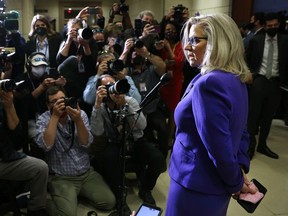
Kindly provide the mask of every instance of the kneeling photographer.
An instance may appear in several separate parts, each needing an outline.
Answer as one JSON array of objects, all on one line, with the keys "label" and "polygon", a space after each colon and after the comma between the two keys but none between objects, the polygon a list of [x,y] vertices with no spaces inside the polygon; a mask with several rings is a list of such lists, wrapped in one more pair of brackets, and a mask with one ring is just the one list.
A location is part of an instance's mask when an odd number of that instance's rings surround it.
[{"label": "kneeling photographer", "polygon": [[[128,90],[124,80],[120,80],[115,83],[115,79],[111,76],[106,74],[99,77],[97,80],[96,88],[97,88],[95,104],[91,116],[91,131],[94,136],[103,136],[107,138],[106,148],[103,151],[103,158],[104,156],[102,167],[103,175],[116,197],[117,207],[118,212],[123,209],[123,215],[128,216],[132,213],[126,202],[123,202],[122,197],[123,195],[119,189],[119,185],[121,187],[122,174],[120,156],[121,147],[126,148],[131,156],[131,162],[137,166],[138,171],[136,173],[141,185],[139,189],[139,196],[144,202],[156,205],[156,203],[151,193],[161,172],[165,166],[165,160],[160,151],[155,146],[155,144],[148,141],[144,138],[144,132],[143,131],[146,126],[146,119],[142,112],[139,112],[139,104],[134,98],[124,95]],[[125,114],[127,119],[127,124],[123,125],[121,118]],[[126,134],[130,134],[131,131],[131,136],[126,137]],[[123,139],[122,135],[125,134],[125,139]],[[126,131],[123,133],[123,127]],[[123,84],[119,85],[121,81]],[[118,84],[120,89],[118,90]]]},{"label": "kneeling photographer", "polygon": [[119,59],[117,60],[114,54],[113,53],[108,51],[109,52],[104,52],[100,55],[98,56],[97,63],[97,74],[90,77],[86,85],[86,87],[83,93],[83,97],[84,101],[90,105],[94,105],[96,96],[96,82],[99,77],[104,74],[110,74],[114,79],[118,80],[127,79],[130,86],[129,92],[126,94],[136,99],[139,104],[141,100],[141,96],[133,81],[131,77],[125,74],[125,70],[123,61]]},{"label": "kneeling photographer", "polygon": [[84,111],[80,109],[79,104],[72,98],[66,98],[64,87],[58,86],[52,86],[47,89],[45,98],[48,110],[40,115],[36,123],[37,132],[35,139],[37,146],[45,151],[45,159],[49,167],[49,171],[48,190],[52,198],[47,203],[50,215],[61,215],[77,216],[78,195],[87,199],[92,206],[104,210],[109,210],[113,208],[115,204],[115,198],[110,189],[103,179],[101,175],[94,171],[90,164],[90,160],[87,149],[92,142],[93,137],[90,131],[89,119]]}]

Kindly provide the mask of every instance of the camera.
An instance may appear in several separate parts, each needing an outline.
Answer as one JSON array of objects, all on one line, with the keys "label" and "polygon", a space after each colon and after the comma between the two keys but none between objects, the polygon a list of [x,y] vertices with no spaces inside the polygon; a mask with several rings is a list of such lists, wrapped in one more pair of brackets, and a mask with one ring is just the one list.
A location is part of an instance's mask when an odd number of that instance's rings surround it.
[{"label": "camera", "polygon": [[135,47],[140,49],[141,48],[144,46],[143,40],[142,42],[140,39],[136,38],[134,40],[134,45]]},{"label": "camera", "polygon": [[64,101],[65,106],[69,106],[74,109],[77,109],[77,104],[78,102],[76,98],[72,97],[66,97],[65,96]]},{"label": "camera", "polygon": [[183,22],[183,14],[186,7],[185,7],[181,4],[176,5],[178,6],[174,6],[174,14],[173,16],[176,22],[181,23]]},{"label": "camera", "polygon": [[88,28],[83,28],[78,30],[78,34],[81,38],[85,40],[89,40],[93,38],[93,33],[92,29]]},{"label": "camera", "polygon": [[124,94],[128,93],[130,88],[130,84],[129,84],[127,79],[121,79],[123,80],[118,80],[117,82],[113,84],[109,84],[105,85],[107,92],[107,97],[103,99],[103,102],[111,101],[110,94],[115,94],[119,95],[120,94]]},{"label": "camera", "polygon": [[7,92],[12,91],[16,89],[17,85],[15,81],[10,79],[3,79],[5,80],[0,80],[0,89]]},{"label": "camera", "polygon": [[88,12],[90,15],[93,14],[99,14],[100,12],[100,8],[97,8],[89,7]]},{"label": "camera", "polygon": [[129,6],[125,4],[125,0],[120,0],[120,10],[119,8],[120,12],[124,13],[122,12],[127,12],[129,10]]},{"label": "camera", "polygon": [[122,60],[118,59],[119,60],[111,60],[107,62],[108,70],[108,74],[113,75],[114,75],[123,70],[124,66],[124,64]]}]

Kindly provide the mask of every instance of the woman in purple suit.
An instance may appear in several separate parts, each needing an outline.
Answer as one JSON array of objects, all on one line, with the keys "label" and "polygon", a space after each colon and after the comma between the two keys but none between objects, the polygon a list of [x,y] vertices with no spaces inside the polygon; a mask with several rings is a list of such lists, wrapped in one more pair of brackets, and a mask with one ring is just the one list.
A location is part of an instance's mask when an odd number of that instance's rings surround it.
[{"label": "woman in purple suit", "polygon": [[192,17],[188,20],[183,29],[183,45],[186,57],[192,67],[198,66],[202,71],[190,83],[175,111],[176,134],[174,146],[170,161],[169,173],[171,178],[166,211],[166,216],[180,216],[184,215],[203,216],[225,216],[231,196],[243,192],[255,193],[256,191],[249,188],[249,181],[245,175],[249,170],[249,158],[247,154],[249,137],[246,128],[248,106],[247,91],[245,83],[249,81],[251,76],[244,60],[244,47],[238,27],[230,17],[224,14],[215,14],[204,16]]}]

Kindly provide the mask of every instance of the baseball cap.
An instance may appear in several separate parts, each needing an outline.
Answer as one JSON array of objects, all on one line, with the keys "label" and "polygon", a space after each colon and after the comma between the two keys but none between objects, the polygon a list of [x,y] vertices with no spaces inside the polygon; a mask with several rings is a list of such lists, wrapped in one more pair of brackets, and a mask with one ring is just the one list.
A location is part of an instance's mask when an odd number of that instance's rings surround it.
[{"label": "baseball cap", "polygon": [[42,65],[48,66],[48,63],[44,54],[40,53],[32,53],[30,56],[30,62],[32,66],[36,67]]}]

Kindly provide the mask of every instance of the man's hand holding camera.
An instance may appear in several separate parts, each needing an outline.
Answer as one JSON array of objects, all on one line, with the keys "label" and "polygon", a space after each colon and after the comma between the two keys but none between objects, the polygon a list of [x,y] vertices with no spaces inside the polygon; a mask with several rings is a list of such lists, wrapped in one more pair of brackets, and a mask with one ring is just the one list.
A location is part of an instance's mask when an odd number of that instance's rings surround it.
[{"label": "man's hand holding camera", "polygon": [[108,94],[107,89],[105,85],[100,85],[102,86],[99,86],[96,92],[96,96],[95,107],[96,109],[100,108],[101,104],[102,103],[104,98],[107,98]]}]

